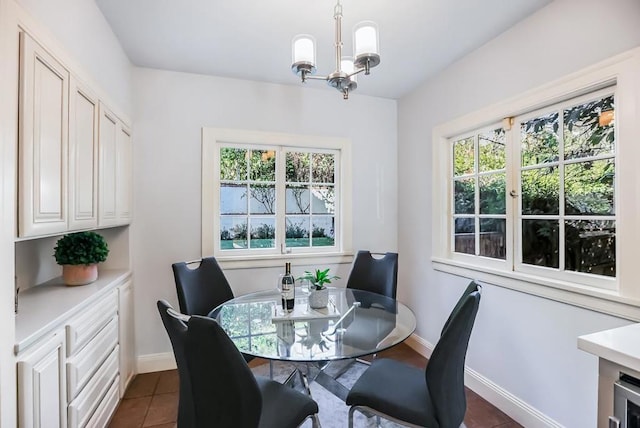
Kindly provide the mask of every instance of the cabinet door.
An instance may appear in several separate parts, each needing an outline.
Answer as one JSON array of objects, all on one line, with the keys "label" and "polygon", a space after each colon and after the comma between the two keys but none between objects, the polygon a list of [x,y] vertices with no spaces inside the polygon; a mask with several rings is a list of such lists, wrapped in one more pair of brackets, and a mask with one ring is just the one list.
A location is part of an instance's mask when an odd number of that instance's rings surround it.
[{"label": "cabinet door", "polygon": [[116,198],[116,152],[118,133],[118,122],[115,116],[102,104],[100,104],[99,135],[99,226],[111,226],[117,224]]},{"label": "cabinet door", "polygon": [[24,237],[67,231],[67,166],[69,73],[61,64],[25,33],[20,33],[20,88],[19,139],[19,196],[18,235]]},{"label": "cabinet door", "polygon": [[127,386],[134,376],[135,355],[134,342],[133,286],[131,280],[129,280],[119,287],[119,332],[120,354],[120,395],[123,396]]},{"label": "cabinet door", "polygon": [[98,158],[98,120],[99,116],[97,99],[75,79],[71,76],[70,84],[69,117],[69,230],[93,228],[97,227],[97,186],[98,178],[97,174]]},{"label": "cabinet door", "polygon": [[116,202],[118,221],[119,224],[126,224],[130,223],[132,211],[132,146],[130,132],[129,130],[121,126],[118,131],[117,147],[116,154]]},{"label": "cabinet door", "polygon": [[58,332],[51,338],[45,341],[32,351],[18,359],[18,409],[19,427],[24,428],[41,428],[66,427],[67,421],[66,416],[66,389],[64,367],[64,336],[63,332]]}]

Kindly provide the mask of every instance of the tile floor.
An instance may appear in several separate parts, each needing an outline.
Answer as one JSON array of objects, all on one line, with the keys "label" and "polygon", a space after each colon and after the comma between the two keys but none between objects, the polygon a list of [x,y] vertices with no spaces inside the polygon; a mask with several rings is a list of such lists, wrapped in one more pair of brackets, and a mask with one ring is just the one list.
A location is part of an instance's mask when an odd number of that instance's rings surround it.
[{"label": "tile floor", "polygon": [[[111,428],[139,428],[143,427],[166,428],[176,428],[178,396],[178,376],[176,370],[151,373],[139,375],[133,380],[126,392],[109,426]],[[469,428],[514,428],[522,427],[502,412],[471,391],[467,389],[467,410],[465,418],[465,425]],[[421,367],[426,366],[426,359],[406,345],[401,344],[377,355],[381,357],[394,358]],[[249,365],[254,366],[265,362],[260,360],[253,360]]]}]

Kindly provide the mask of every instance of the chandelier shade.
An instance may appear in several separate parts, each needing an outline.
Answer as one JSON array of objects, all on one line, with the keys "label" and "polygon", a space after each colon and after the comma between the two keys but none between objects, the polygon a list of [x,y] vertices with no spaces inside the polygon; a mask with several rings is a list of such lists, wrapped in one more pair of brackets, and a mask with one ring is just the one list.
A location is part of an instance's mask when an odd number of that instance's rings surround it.
[{"label": "chandelier shade", "polygon": [[316,68],[316,44],[313,36],[305,34],[296,35],[292,41],[292,71],[301,78],[303,84],[308,80],[324,80],[331,86],[342,92],[344,99],[348,99],[349,93],[357,88],[357,75],[362,72],[366,75],[370,75],[370,69],[380,64],[378,28],[374,22],[364,21],[355,25],[353,38],[354,44],[353,50],[354,57],[342,57],[343,44],[342,39],[342,9],[341,0],[337,0],[334,10],[335,30],[335,52],[336,70],[325,76],[315,76]]},{"label": "chandelier shade", "polygon": [[316,58],[315,41],[312,35],[302,34],[294,37],[292,44],[292,62],[294,66],[307,65],[315,69]]},{"label": "chandelier shade", "polygon": [[[357,24],[354,28],[354,54],[356,66],[367,67],[367,61],[369,69],[379,64],[380,59],[379,52],[378,30],[376,23],[369,21],[364,21]],[[367,75],[369,73],[365,71]]]}]

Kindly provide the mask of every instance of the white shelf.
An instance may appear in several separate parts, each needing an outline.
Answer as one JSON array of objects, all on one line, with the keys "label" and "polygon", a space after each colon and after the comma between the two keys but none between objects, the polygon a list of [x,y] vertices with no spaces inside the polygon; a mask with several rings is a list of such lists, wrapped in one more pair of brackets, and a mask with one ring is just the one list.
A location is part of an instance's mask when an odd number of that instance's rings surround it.
[{"label": "white shelf", "polygon": [[99,271],[99,279],[88,285],[70,287],[65,285],[60,277],[51,280],[20,293],[18,313],[16,317],[14,353],[19,353],[44,336],[52,332],[77,312],[89,305],[124,281],[132,273],[127,269],[108,269]]},{"label": "white shelf", "polygon": [[604,359],[620,365],[640,372],[640,324],[637,323],[617,328],[581,336],[578,339],[578,348]]}]

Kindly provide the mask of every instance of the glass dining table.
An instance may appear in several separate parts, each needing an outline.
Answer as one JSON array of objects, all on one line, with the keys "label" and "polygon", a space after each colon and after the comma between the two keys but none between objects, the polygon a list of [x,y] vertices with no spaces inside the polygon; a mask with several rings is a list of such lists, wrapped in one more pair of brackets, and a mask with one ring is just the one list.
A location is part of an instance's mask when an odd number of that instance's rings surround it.
[{"label": "glass dining table", "polygon": [[287,381],[293,381],[295,376],[300,376],[307,389],[307,382],[314,380],[343,400],[348,392],[334,377],[326,374],[324,370],[328,363],[337,360],[349,360],[377,353],[393,346],[407,339],[415,329],[416,323],[415,316],[409,308],[396,300],[378,294],[360,290],[341,288],[329,288],[329,304],[324,309],[313,309],[309,307],[307,289],[302,287],[297,287],[293,312],[288,313],[282,310],[281,297],[277,289],[252,293],[234,298],[214,309],[210,314],[223,328],[240,351],[244,354],[265,359],[305,363],[306,373],[296,370]]}]

